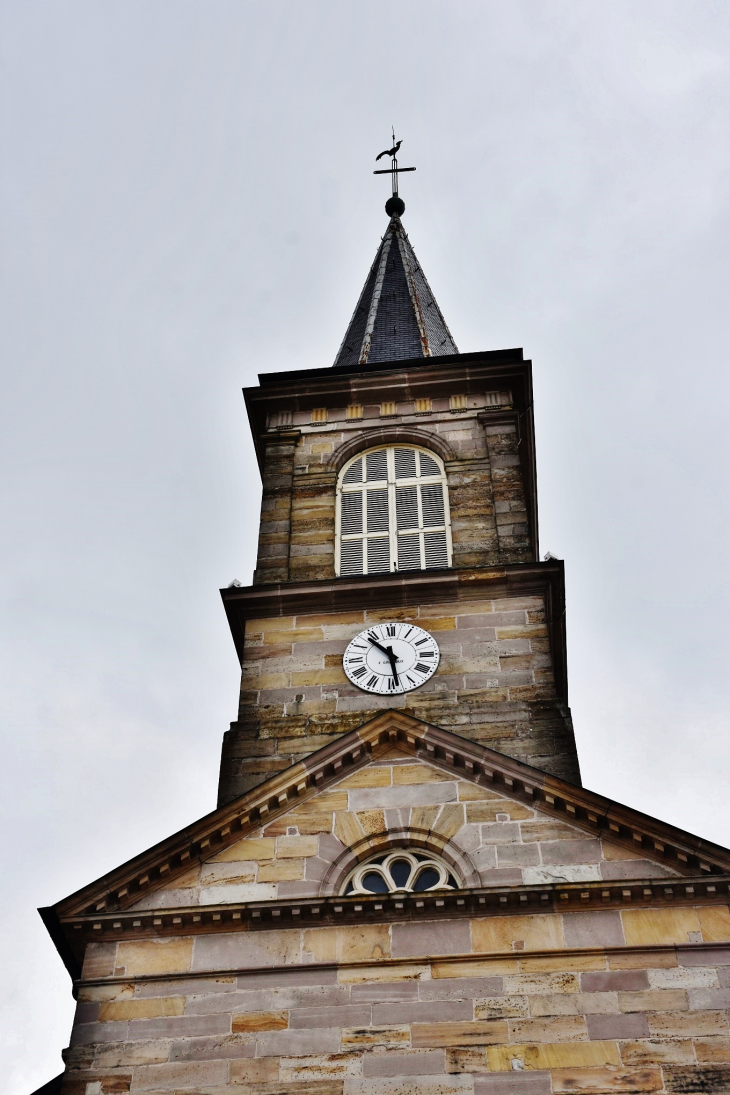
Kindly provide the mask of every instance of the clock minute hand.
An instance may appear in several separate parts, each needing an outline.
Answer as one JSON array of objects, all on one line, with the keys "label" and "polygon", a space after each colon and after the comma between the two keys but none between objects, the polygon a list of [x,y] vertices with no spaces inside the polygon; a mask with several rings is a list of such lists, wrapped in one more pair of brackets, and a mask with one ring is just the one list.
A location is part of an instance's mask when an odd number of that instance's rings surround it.
[{"label": "clock minute hand", "polygon": [[396,686],[399,684],[399,680],[397,670],[397,666],[396,664],[397,660],[391,646],[387,648],[388,655],[391,665],[392,673]]},{"label": "clock minute hand", "polygon": [[396,659],[391,647],[387,648],[384,647],[369,635],[367,637],[370,643],[373,645],[387,656],[390,662],[393,676],[397,685],[399,682],[396,666]]}]

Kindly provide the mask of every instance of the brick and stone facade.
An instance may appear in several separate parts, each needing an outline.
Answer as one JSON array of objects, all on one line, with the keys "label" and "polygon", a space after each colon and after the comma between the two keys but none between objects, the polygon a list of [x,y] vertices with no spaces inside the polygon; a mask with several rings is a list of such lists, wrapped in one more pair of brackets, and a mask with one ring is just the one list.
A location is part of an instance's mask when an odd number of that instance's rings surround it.
[{"label": "brick and stone facade", "polygon": [[[730,1090],[730,958],[728,913],[688,905],[684,908],[521,917],[302,929],[130,943],[91,944],[80,985],[74,1042],[68,1051],[64,1095],[110,1092],[302,1093],[306,1095],[506,1095],[563,1095],[568,1093],[723,1092]],[[689,934],[709,937],[707,943],[687,944]]]},{"label": "brick and stone facade", "polygon": [[[448,478],[455,568],[535,561],[537,548],[534,454],[530,363],[522,361],[522,351],[506,351],[501,354],[460,355],[430,364],[395,365],[372,372],[318,370],[262,376],[260,386],[245,391],[261,468],[263,491],[255,583],[326,580],[334,577],[336,471],[357,451],[378,445],[410,441],[433,449],[444,460]],[[351,407],[359,408],[358,418],[347,417]]]},{"label": "brick and stone facade", "polygon": [[[73,980],[78,1007],[62,1074],[45,1095],[651,1095],[730,1094],[730,851],[582,788],[567,697],[564,569],[560,560],[539,561],[531,369],[519,350],[459,355],[398,219],[393,217],[333,368],[267,375],[245,395],[264,487],[254,583],[221,591],[242,671],[237,717],[224,737],[218,809],[41,913]],[[424,536],[419,570],[401,570],[400,547],[376,573],[337,576],[337,475],[353,457],[379,446],[410,445],[437,455],[446,475],[451,552],[427,558]],[[415,624],[437,638],[441,662],[425,683],[404,694],[374,695],[353,685],[342,670],[343,652],[355,635],[386,620]],[[364,885],[377,866],[381,882]]]},{"label": "brick and stone facade", "polygon": [[[76,964],[77,1015],[66,1061],[63,1095],[104,1095],[108,1092],[329,1095],[504,1095],[727,1092],[730,1078],[730,853],[446,732],[432,731],[411,717],[386,712],[363,730],[349,734],[211,817],[56,907],[55,929],[67,942],[67,962]],[[459,889],[432,894],[340,896],[352,864],[383,848],[405,846],[437,851],[452,867]]]},{"label": "brick and stone facade", "polygon": [[[227,737],[221,779],[223,803],[343,733],[365,722],[375,711],[390,707],[408,711],[429,722],[446,727],[534,765],[576,779],[573,746],[565,703],[556,693],[544,597],[539,593],[529,596],[488,596],[489,586],[482,575],[465,572],[472,577],[470,594],[481,584],[486,593],[478,599],[377,609],[354,609],[338,612],[301,612],[294,616],[247,619],[238,720]],[[438,674],[422,689],[397,697],[374,697],[353,686],[344,675],[341,658],[350,639],[370,624],[390,619],[415,623],[435,634],[442,654]]]},{"label": "brick and stone facade", "polygon": [[[459,355],[423,362],[391,363],[374,371],[322,370],[262,377],[260,385],[245,392],[264,481],[258,559],[253,588],[222,591],[242,666],[239,714],[224,739],[219,796],[221,805],[345,731],[362,724],[385,704],[399,707],[565,778],[581,780],[567,700],[562,565],[538,562],[531,368],[518,350],[498,353]],[[335,575],[335,497],[338,471],[353,455],[379,445],[413,443],[436,453],[444,462],[448,482],[453,558],[447,581],[430,583],[408,574],[379,575],[350,582]],[[416,622],[437,634],[443,657],[439,672],[428,685],[395,701],[380,700],[349,684],[342,669],[342,655],[349,640],[368,624],[389,618]]]}]

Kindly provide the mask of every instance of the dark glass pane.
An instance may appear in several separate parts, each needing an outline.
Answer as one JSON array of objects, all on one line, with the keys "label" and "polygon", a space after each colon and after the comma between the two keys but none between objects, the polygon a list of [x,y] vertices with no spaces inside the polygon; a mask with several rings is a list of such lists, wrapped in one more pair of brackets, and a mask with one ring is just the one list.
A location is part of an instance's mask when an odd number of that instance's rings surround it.
[{"label": "dark glass pane", "polygon": [[424,891],[436,885],[439,881],[439,874],[434,868],[426,867],[420,874],[413,888],[416,891]]},{"label": "dark glass pane", "polygon": [[384,879],[379,873],[373,872],[368,872],[363,879],[363,884],[364,888],[373,893],[384,893],[389,890]]},{"label": "dark glass pane", "polygon": [[401,888],[405,886],[410,876],[412,868],[410,863],[405,860],[395,860],[390,867],[390,873],[397,887]]},{"label": "dark glass pane", "polygon": [[352,893],[353,891],[353,883],[350,881],[347,886],[345,892],[345,896]]},{"label": "dark glass pane", "polygon": [[459,887],[455,879],[452,875],[448,875],[448,883],[452,888],[456,889],[460,888]]}]

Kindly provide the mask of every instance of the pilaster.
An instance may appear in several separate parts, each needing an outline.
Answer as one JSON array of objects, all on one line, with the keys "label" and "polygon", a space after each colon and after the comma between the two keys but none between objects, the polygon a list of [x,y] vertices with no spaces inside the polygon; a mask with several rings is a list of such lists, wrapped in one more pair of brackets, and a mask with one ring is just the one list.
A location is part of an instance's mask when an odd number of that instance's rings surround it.
[{"label": "pilaster", "polygon": [[292,495],[295,449],[301,437],[301,430],[290,430],[285,432],[265,433],[262,438],[265,449],[262,478],[263,486],[257,567],[254,576],[254,585],[269,582],[287,581],[289,577]]}]

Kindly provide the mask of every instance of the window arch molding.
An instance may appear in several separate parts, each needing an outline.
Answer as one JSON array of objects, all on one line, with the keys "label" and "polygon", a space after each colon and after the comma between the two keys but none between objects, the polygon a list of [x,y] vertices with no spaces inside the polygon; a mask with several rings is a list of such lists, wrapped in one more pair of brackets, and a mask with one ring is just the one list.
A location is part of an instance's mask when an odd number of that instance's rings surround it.
[{"label": "window arch molding", "polygon": [[341,468],[337,478],[336,515],[335,570],[339,577],[450,568],[452,551],[448,484],[445,465],[437,452],[420,445],[392,442],[386,445],[372,446],[353,456]]},{"label": "window arch molding", "polygon": [[338,473],[347,462],[355,456],[369,449],[387,445],[404,444],[412,444],[421,448],[433,450],[445,465],[458,458],[450,445],[442,438],[428,431],[414,426],[400,425],[386,426],[360,433],[337,447],[330,457],[326,467],[329,472]]},{"label": "window arch molding", "polygon": [[353,869],[340,892],[342,896],[368,896],[380,894],[403,895],[414,893],[438,892],[461,889],[461,883],[450,866],[441,857],[432,852],[408,846],[373,854]]},{"label": "window arch molding", "polygon": [[398,850],[424,853],[442,861],[450,868],[463,888],[470,888],[482,886],[481,877],[470,856],[451,839],[446,840],[434,833],[433,837],[424,830],[407,827],[364,837],[345,849],[333,860],[320,885],[320,896],[335,896],[339,895],[348,878],[357,867],[379,855]]}]

